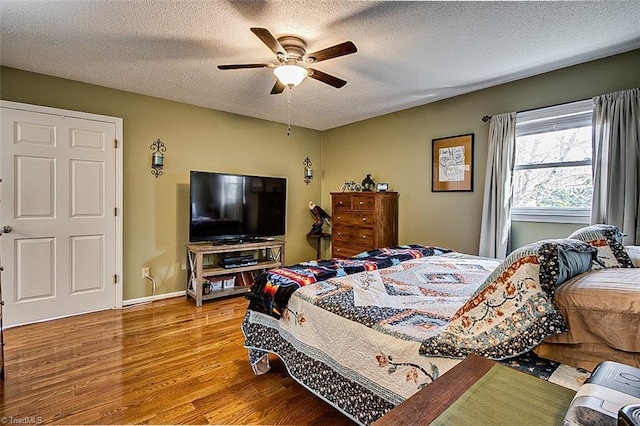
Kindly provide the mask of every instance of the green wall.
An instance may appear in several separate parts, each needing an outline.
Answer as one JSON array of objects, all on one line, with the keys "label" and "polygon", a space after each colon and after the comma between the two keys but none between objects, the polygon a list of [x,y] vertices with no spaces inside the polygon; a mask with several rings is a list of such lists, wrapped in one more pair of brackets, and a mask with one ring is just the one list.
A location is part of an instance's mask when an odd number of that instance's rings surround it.
[{"label": "green wall", "polygon": [[[329,192],[338,191],[345,180],[361,181],[369,172],[376,182],[388,182],[391,189],[399,192],[399,242],[439,245],[475,255],[478,251],[487,149],[488,124],[481,121],[482,116],[514,111],[520,111],[583,99],[610,92],[640,86],[640,50],[571,67],[391,114],[322,132],[323,160],[324,169],[322,187],[323,205],[329,205]],[[457,193],[431,193],[432,139],[469,133],[474,133],[474,191]],[[519,245],[538,240],[537,235],[556,238],[567,237],[574,226],[556,226],[550,234],[547,224],[523,224],[524,230],[516,222],[514,230]]]},{"label": "green wall", "polygon": [[[399,225],[399,242],[434,244],[473,254],[478,252],[488,125],[480,120],[485,115],[536,108],[582,99],[617,90],[640,86],[640,50],[575,66],[322,132],[296,127],[288,139],[285,125],[4,67],[0,69],[0,99],[121,117],[124,125],[124,299],[133,299],[151,295],[150,284],[140,276],[141,267],[149,267],[158,284],[157,294],[176,292],[185,288],[185,246],[188,238],[188,174],[191,169],[282,176],[289,178],[286,263],[294,263],[315,257],[314,242],[305,238],[312,222],[306,204],[311,200],[329,209],[331,191],[338,191],[345,180],[361,181],[369,172],[376,182],[388,182],[391,190],[400,192]],[[474,133],[474,191],[461,193],[431,193],[431,139],[467,133]],[[514,224],[514,241],[519,245],[542,238],[566,237],[574,225]],[[159,138],[167,145],[165,174],[156,180],[150,172],[151,143]],[[313,161],[316,177],[307,187],[302,180],[302,162],[307,155]],[[328,247],[323,247],[324,257],[328,256]]]},{"label": "green wall", "polygon": [[[184,289],[186,256],[185,245],[188,241],[189,170],[198,170],[288,177],[288,190],[286,263],[297,262],[315,257],[315,245],[305,237],[313,222],[307,207],[309,200],[319,202],[321,197],[321,182],[317,178],[308,185],[303,182],[303,161],[307,155],[319,167],[321,150],[321,132],[293,127],[290,138],[286,136],[286,125],[207,109],[160,99],[4,67],[0,71],[0,98],[5,100],[113,116],[123,118],[124,196],[124,267],[123,292],[125,301],[151,295],[150,281],[141,278],[141,267],[148,267],[157,284],[156,294],[170,293]],[[156,179],[150,172],[151,153],[150,146],[159,137],[166,145],[164,174]]]},{"label": "green wall", "polygon": [[532,242],[544,239],[561,238],[565,238],[578,229],[586,225],[583,224],[564,224],[552,223],[530,222],[514,222],[512,226],[511,243],[513,248],[517,248]]}]

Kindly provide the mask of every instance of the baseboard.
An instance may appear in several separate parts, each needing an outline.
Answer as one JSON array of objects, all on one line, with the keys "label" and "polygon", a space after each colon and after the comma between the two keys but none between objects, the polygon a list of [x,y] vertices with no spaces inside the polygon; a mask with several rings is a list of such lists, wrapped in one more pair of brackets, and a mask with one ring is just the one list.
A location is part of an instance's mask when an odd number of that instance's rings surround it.
[{"label": "baseboard", "polygon": [[183,296],[184,297],[187,293],[183,290],[175,292],[156,295],[133,299],[123,300],[123,307],[135,305],[140,304],[149,303],[155,301],[172,298]]},{"label": "baseboard", "polygon": [[[140,304],[149,303],[159,300],[186,296],[185,290],[181,291],[140,298],[135,299],[123,300],[122,305],[123,308]],[[81,312],[53,317],[27,323],[14,324],[10,326],[3,326],[3,330],[24,325],[38,323],[58,319],[91,313],[111,309],[119,309],[117,308],[106,308],[108,309],[103,309],[92,311]]]}]

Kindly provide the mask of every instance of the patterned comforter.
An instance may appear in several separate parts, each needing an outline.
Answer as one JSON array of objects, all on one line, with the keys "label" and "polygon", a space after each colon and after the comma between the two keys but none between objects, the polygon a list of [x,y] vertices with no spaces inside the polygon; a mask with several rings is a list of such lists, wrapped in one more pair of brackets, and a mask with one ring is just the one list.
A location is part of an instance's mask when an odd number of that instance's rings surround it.
[{"label": "patterned comforter", "polygon": [[[559,254],[564,250],[583,250],[582,246],[549,242],[514,252],[504,262],[454,252],[403,261],[389,267],[338,276],[299,287],[282,308],[280,318],[250,309],[245,317],[243,325],[250,361],[258,375],[268,369],[268,352],[275,353],[282,359],[292,377],[360,424],[369,424],[450,369],[469,353],[475,352],[497,360],[509,359],[526,354],[546,337],[567,329],[552,300],[558,273]],[[576,389],[589,374],[556,364],[546,378]],[[558,378],[570,370],[571,379]]]},{"label": "patterned comforter", "polygon": [[387,268],[407,260],[453,252],[452,250],[436,247],[413,244],[381,248],[363,253],[355,257],[344,259],[336,258],[328,260],[310,261],[270,270],[257,277],[249,292],[246,296],[250,301],[250,309],[255,311],[264,312],[276,318],[280,318],[293,292],[306,285],[336,277],[344,276],[361,272]]}]

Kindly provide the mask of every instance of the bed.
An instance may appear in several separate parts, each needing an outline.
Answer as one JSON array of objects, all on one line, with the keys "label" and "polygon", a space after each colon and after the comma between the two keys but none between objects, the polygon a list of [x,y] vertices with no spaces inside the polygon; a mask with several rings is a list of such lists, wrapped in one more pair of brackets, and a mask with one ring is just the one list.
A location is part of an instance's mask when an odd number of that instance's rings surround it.
[{"label": "bed", "polygon": [[612,360],[640,368],[640,269],[640,246],[628,246],[623,248],[618,242],[622,236],[616,227],[594,227],[602,232],[592,233],[592,226],[571,235],[580,238],[595,246],[598,250],[599,263],[595,264],[593,269],[574,277],[557,288],[555,294],[555,304],[566,319],[568,331],[548,337],[534,350],[539,356],[592,371],[601,360]]},{"label": "bed", "polygon": [[458,253],[439,247],[409,245],[378,249],[352,258],[307,262],[267,273],[257,279],[248,296],[250,304],[242,326],[251,364],[257,375],[269,370],[269,352],[279,356],[294,379],[360,424],[370,424],[454,366],[468,355],[474,353],[499,361],[576,390],[588,375],[588,371],[539,358],[533,351],[544,341],[568,332],[570,328],[554,298],[556,291],[579,276],[622,268],[610,258],[627,253],[617,245],[613,248],[603,230],[590,228],[586,234],[563,240],[546,240],[517,249],[503,261]]}]

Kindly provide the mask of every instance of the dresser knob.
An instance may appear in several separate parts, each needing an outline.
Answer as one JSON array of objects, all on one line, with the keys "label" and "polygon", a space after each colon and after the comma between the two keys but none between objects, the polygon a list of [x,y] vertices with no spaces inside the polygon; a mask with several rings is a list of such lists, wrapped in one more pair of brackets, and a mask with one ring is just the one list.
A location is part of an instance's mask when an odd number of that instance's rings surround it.
[{"label": "dresser knob", "polygon": [[337,247],[336,252],[340,252],[341,250],[342,249],[338,248]]},{"label": "dresser knob", "polygon": [[361,200],[359,204],[362,205],[364,204]]},{"label": "dresser knob", "polygon": [[342,233],[341,232],[337,232],[337,233],[338,236],[342,236]]},{"label": "dresser knob", "polygon": [[362,222],[364,222],[368,221],[367,220],[366,216],[365,218],[364,216],[362,220],[364,221]]},{"label": "dresser knob", "polygon": [[341,200],[338,204],[341,206],[343,206],[343,202]]},{"label": "dresser knob", "polygon": [[368,237],[365,235],[363,235],[362,238],[365,239]]}]

